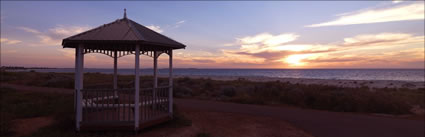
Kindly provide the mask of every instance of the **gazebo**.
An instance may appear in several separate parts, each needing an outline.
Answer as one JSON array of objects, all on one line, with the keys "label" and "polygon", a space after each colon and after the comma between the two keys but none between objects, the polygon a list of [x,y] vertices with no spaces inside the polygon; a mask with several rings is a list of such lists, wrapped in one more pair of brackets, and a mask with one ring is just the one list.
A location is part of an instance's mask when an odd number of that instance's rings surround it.
[{"label": "gazebo", "polygon": [[[124,17],[115,21],[64,39],[62,43],[63,48],[75,48],[75,92],[74,97],[75,119],[75,125],[77,131],[88,129],[111,129],[122,128],[136,130],[171,119],[173,112],[173,58],[173,50],[185,48],[186,46],[133,21],[127,18],[125,8],[124,11]],[[113,89],[83,89],[84,55],[89,53],[100,53],[114,58]],[[134,84],[134,88],[126,89],[118,88],[117,81],[117,65],[118,57],[135,54]],[[141,54],[146,55],[153,58],[153,87],[140,88],[140,72],[139,58]],[[168,86],[158,87],[158,57],[164,53],[169,55],[169,81]]]}]

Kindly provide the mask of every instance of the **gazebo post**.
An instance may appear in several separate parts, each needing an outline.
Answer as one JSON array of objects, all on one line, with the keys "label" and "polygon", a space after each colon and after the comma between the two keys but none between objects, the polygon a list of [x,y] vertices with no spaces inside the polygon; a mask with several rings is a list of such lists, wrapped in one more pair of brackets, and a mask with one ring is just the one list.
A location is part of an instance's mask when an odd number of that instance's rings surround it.
[{"label": "gazebo post", "polygon": [[77,106],[77,100],[78,92],[77,94],[78,86],[78,73],[79,69],[78,65],[79,67],[78,61],[79,59],[78,54],[79,56],[78,52],[79,54],[78,49],[78,47],[76,47],[75,50],[75,65],[74,80],[74,90],[75,88],[74,97],[74,111],[75,115],[77,111],[76,112]]},{"label": "gazebo post", "polygon": [[83,88],[83,71],[84,59],[84,55],[83,50],[84,52],[84,47],[81,43],[76,50],[77,54],[76,59],[77,63],[75,64],[77,65],[76,68],[76,83],[75,81],[76,87],[76,106],[77,104],[76,111],[76,127],[77,131],[80,131],[80,123],[82,120],[82,95],[81,91]]},{"label": "gazebo post", "polygon": [[114,61],[114,72],[113,81],[114,95],[117,96],[117,52],[115,49],[114,53],[114,57],[113,55]]},{"label": "gazebo post", "polygon": [[79,95],[79,54],[79,47],[76,47],[75,50],[75,70],[74,83],[75,87],[74,98],[74,102],[75,118],[76,129],[78,132],[80,128],[79,127],[78,117],[79,109],[78,97]]},{"label": "gazebo post", "polygon": [[[154,51],[154,57],[153,55],[154,60],[153,64],[154,70],[153,74],[154,78],[153,84],[154,82],[153,89],[154,94],[153,92],[154,101],[155,100],[157,96],[155,95],[157,95],[156,91],[157,93],[158,82],[157,84],[158,80],[157,75],[158,69],[157,71],[157,66],[158,52],[156,51]],[[155,110],[156,105],[155,103],[154,108]]]},{"label": "gazebo post", "polygon": [[139,125],[139,78],[140,80],[139,73],[140,69],[138,68],[140,67],[139,64],[140,51],[140,47],[141,46],[137,45],[135,47],[135,98],[134,107],[135,107],[134,111],[135,129],[137,132]]},{"label": "gazebo post", "polygon": [[173,55],[173,51],[171,48],[169,51],[169,112],[170,116],[173,116],[173,66],[172,64],[173,60],[172,62]]}]

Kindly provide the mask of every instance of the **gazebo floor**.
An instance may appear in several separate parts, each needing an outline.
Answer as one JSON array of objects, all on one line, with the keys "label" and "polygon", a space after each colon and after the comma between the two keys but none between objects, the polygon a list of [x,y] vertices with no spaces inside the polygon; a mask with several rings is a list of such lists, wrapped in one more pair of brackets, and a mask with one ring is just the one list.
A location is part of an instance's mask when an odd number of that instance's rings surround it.
[{"label": "gazebo floor", "polygon": [[[83,115],[83,119],[80,129],[83,130],[135,130],[134,125],[135,124],[134,119],[134,111],[123,110],[124,108],[119,110],[115,109],[105,109],[101,111],[87,112]],[[168,112],[160,111],[155,111],[151,109],[143,109],[141,106],[140,111],[139,129],[145,128],[157,124],[165,122],[172,119]]]}]

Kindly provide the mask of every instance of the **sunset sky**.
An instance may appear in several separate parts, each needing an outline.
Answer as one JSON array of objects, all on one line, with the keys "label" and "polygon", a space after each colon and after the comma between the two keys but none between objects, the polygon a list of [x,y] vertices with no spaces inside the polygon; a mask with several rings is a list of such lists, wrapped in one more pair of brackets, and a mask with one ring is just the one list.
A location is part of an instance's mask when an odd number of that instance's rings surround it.
[{"label": "sunset sky", "polygon": [[[174,51],[174,66],[178,68],[325,68],[424,68],[424,1],[343,1],[339,2],[279,1],[260,2],[254,1],[245,2],[241,1],[229,2],[210,1],[206,2],[191,1],[171,2],[109,2],[105,1],[99,2],[63,2],[59,1],[39,2],[23,2],[1,1],[1,66],[49,67],[74,68],[75,49],[62,49],[61,40],[70,36],[114,21],[123,17],[123,9],[126,8],[128,18],[184,44],[188,48]],[[113,59],[102,54],[85,54],[85,67],[92,68],[113,68]],[[119,58],[119,68],[134,68],[134,55]],[[142,56],[140,65],[144,68],[152,68],[152,57]],[[164,55],[160,57],[160,67],[167,67],[168,56]]]}]

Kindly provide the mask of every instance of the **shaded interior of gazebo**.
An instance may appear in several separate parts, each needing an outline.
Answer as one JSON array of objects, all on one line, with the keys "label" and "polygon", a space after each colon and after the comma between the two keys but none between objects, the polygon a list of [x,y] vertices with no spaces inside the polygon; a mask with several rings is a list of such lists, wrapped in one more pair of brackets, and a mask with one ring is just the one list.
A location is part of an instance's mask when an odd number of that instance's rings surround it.
[{"label": "shaded interior of gazebo", "polygon": [[[75,95],[74,93],[76,128],[77,131],[88,129],[114,129],[121,128],[135,130],[172,119],[173,109],[173,68],[173,50],[178,49],[185,48],[186,46],[133,21],[127,18],[124,11],[124,18],[115,21],[67,38],[63,39],[62,46],[65,48],[75,48],[76,52],[75,57]],[[84,55],[90,53],[100,53],[112,57],[114,61],[114,66],[113,89],[86,89],[83,87]],[[125,88],[127,89],[118,88],[117,81],[117,66],[118,58],[123,56],[135,54],[134,84],[134,88]],[[146,55],[153,58],[153,83],[152,87],[140,87],[140,55]],[[158,57],[162,54],[169,54],[169,81],[167,86],[158,87]]]}]

